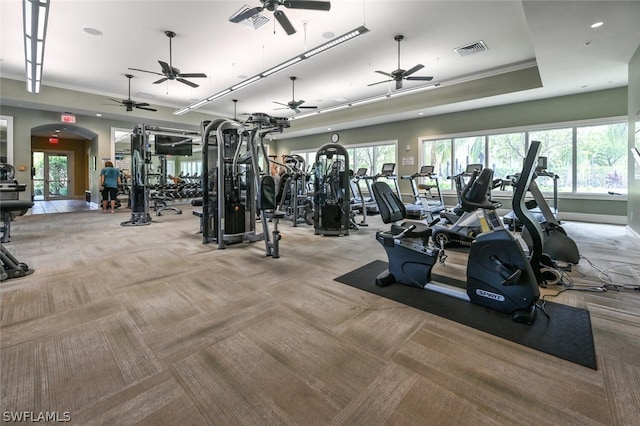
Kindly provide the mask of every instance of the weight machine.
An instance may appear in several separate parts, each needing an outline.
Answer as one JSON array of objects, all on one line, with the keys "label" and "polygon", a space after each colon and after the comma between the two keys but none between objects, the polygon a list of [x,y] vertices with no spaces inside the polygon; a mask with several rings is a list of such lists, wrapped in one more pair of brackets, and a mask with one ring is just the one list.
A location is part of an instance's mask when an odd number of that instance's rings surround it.
[{"label": "weight machine", "polygon": [[198,131],[154,126],[150,126],[143,124],[139,124],[133,130],[131,136],[131,185],[129,197],[130,197],[131,217],[129,220],[121,223],[122,226],[143,226],[148,225],[152,222],[149,208],[150,194],[149,176],[151,175],[150,168],[152,163],[151,158],[151,139],[159,135],[177,137],[181,142],[177,143],[191,144],[194,137],[199,137]]},{"label": "weight machine", "polygon": [[314,188],[314,227],[316,235],[349,235],[349,229],[351,224],[350,197],[350,177],[348,171],[349,161],[348,152],[343,146],[331,143],[322,146],[316,153]]},{"label": "weight machine", "polygon": [[[202,231],[204,244],[215,242],[219,249],[225,249],[227,244],[265,240],[266,255],[275,258],[279,257],[279,241],[278,220],[284,218],[284,213],[277,210],[274,179],[268,173],[269,162],[263,142],[264,135],[288,127],[287,118],[273,118],[263,113],[254,113],[244,124],[233,120],[220,119],[202,122],[203,157],[202,162],[202,182],[203,192]],[[262,225],[262,233],[256,233],[256,218],[259,214]],[[260,155],[267,173],[262,172],[259,166]],[[274,229],[270,235],[269,229],[269,220],[273,221]]]}]

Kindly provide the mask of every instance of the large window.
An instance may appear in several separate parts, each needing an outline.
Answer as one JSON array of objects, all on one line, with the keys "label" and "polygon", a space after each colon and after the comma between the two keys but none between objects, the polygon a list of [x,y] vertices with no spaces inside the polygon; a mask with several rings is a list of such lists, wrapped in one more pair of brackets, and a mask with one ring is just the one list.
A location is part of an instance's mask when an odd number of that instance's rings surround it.
[{"label": "large window", "polygon": [[[467,164],[479,163],[494,170],[494,177],[501,178],[518,173],[521,169],[528,141],[541,141],[540,156],[547,158],[547,171],[558,176],[558,192],[570,193],[605,194],[609,192],[627,194],[628,128],[627,122],[615,122],[567,126],[560,128],[539,129],[472,136],[426,139],[422,141],[422,165],[433,165],[441,177],[451,176],[464,170]],[[548,192],[553,190],[553,179],[540,178],[537,182],[542,191]],[[441,179],[441,189],[452,189],[451,180]]]},{"label": "large window", "polygon": [[476,137],[458,138],[453,140],[454,152],[454,175],[465,172],[468,164],[480,164],[485,165],[485,137],[481,136]]},{"label": "large window", "polygon": [[525,137],[524,133],[507,133],[509,134],[490,135],[488,138],[489,148],[488,153],[487,166],[493,170],[495,178],[504,178],[518,172],[523,167],[523,160],[526,154],[525,149]]},{"label": "large window", "polygon": [[[381,142],[368,144],[345,146],[349,157],[350,167],[354,172],[360,168],[367,168],[367,174],[372,176],[381,172],[383,163],[396,163],[397,143]],[[307,161],[306,165],[313,165],[315,162],[317,150],[307,150],[305,151],[292,151],[292,154],[300,155]]]},{"label": "large window", "polygon": [[452,154],[452,144],[450,139],[443,140],[423,141],[423,165],[432,165],[436,174],[440,177],[440,185],[441,189],[452,189],[451,180],[447,179],[452,173],[451,152]]},{"label": "large window", "polygon": [[[564,128],[558,129],[538,131],[533,131],[529,133],[529,141],[541,141],[541,147],[539,155],[547,158],[547,170],[558,176],[558,192],[572,192],[573,150],[573,128]],[[536,182],[542,191],[549,191],[553,190],[553,179],[540,179]]]},{"label": "large window", "polygon": [[579,127],[577,131],[577,168],[577,191],[595,193],[619,192],[627,187],[627,179],[628,123]]}]

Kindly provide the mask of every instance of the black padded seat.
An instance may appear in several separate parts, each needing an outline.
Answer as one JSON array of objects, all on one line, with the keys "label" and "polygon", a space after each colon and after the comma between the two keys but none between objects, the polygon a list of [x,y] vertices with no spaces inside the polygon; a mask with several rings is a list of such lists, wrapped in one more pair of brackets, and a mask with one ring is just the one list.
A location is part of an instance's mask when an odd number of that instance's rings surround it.
[{"label": "black padded seat", "polygon": [[427,225],[423,223],[410,221],[404,221],[400,226],[396,225],[391,225],[391,233],[395,235],[407,229],[409,226],[414,225],[416,228],[404,234],[405,237],[410,238],[429,238],[432,234],[432,229]]},{"label": "black padded seat", "polygon": [[432,230],[429,226],[421,222],[407,221],[401,223],[401,225],[396,225],[395,222],[402,220],[406,218],[406,208],[395,192],[391,189],[387,183],[383,182],[374,182],[372,186],[372,190],[382,219],[384,223],[392,223],[391,228],[391,233],[396,235],[404,231],[412,225],[416,228],[403,235],[408,238],[427,238],[431,236]]}]

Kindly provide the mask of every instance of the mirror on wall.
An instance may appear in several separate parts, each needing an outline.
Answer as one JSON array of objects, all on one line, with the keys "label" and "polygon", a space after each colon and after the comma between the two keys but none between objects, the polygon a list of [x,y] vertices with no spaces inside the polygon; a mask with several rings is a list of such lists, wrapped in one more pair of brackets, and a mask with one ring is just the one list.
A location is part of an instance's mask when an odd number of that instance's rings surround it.
[{"label": "mirror on wall", "polygon": [[3,163],[13,164],[13,117],[0,115],[0,162]]}]

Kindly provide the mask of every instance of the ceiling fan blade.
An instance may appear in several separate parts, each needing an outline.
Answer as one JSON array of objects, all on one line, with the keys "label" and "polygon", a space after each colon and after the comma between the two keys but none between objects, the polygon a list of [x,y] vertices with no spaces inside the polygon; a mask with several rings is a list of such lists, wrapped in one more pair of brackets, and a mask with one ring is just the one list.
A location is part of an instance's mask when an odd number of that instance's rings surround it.
[{"label": "ceiling fan blade", "polygon": [[407,77],[406,80],[423,81],[429,81],[433,80],[433,77],[431,76],[415,76],[411,77]]},{"label": "ceiling fan blade", "polygon": [[392,78],[391,80],[387,80],[381,81],[374,83],[369,84],[366,86],[371,86],[379,84],[388,82],[393,81],[394,81]]},{"label": "ceiling fan blade", "polygon": [[182,78],[177,78],[176,80],[187,85],[193,87],[191,88],[195,88],[199,87],[199,85],[195,83],[189,81]]},{"label": "ceiling fan blade", "polygon": [[152,83],[154,84],[158,84],[168,80],[168,78],[166,77],[164,77]]},{"label": "ceiling fan blade", "polygon": [[275,108],[272,110],[281,110],[290,109],[288,106],[287,107],[281,108]]},{"label": "ceiling fan blade", "polygon": [[146,103],[134,103],[134,106],[139,107],[143,107],[150,106],[150,104]]},{"label": "ceiling fan blade", "polygon": [[408,76],[425,67],[423,66],[425,65],[419,64],[408,70],[403,74],[406,76]]},{"label": "ceiling fan blade", "polygon": [[287,17],[282,11],[278,10],[276,10],[273,14],[276,19],[280,24],[287,34],[290,35],[294,34],[296,31]]},{"label": "ceiling fan blade", "polygon": [[151,108],[143,107],[138,105],[134,106],[139,109],[151,111],[155,112],[158,110]]},{"label": "ceiling fan blade", "polygon": [[132,70],[142,72],[154,74],[159,75],[164,75],[162,74],[157,72],[145,70],[133,68],[129,68],[127,69]]},{"label": "ceiling fan blade", "polygon": [[284,106],[288,108],[289,107],[288,104],[283,103],[275,101],[273,102],[276,103],[276,104]]},{"label": "ceiling fan blade", "polygon": [[377,73],[384,75],[388,77],[393,78],[393,75],[389,73],[382,71],[374,71]]},{"label": "ceiling fan blade", "polygon": [[256,8],[249,9],[241,13],[236,16],[229,19],[229,21],[234,23],[238,23],[246,19],[248,19],[264,10],[264,8],[262,7],[254,7]]},{"label": "ceiling fan blade", "polygon": [[166,62],[158,60],[158,61],[161,66],[164,75],[170,75],[174,72],[172,72],[172,68]]},{"label": "ceiling fan blade", "polygon": [[122,101],[121,100],[117,100],[112,98],[107,98],[114,102],[121,104],[122,104]]},{"label": "ceiling fan blade", "polygon": [[307,0],[303,1],[293,0],[286,0],[282,3],[286,8],[299,9],[305,9],[318,10],[329,11],[331,7],[331,3],[328,1],[315,1]]},{"label": "ceiling fan blade", "polygon": [[207,77],[206,74],[202,73],[181,73],[180,72],[179,77],[188,78],[205,78]]},{"label": "ceiling fan blade", "polygon": [[316,109],[319,107],[315,106],[298,106],[298,108],[303,109]]}]

